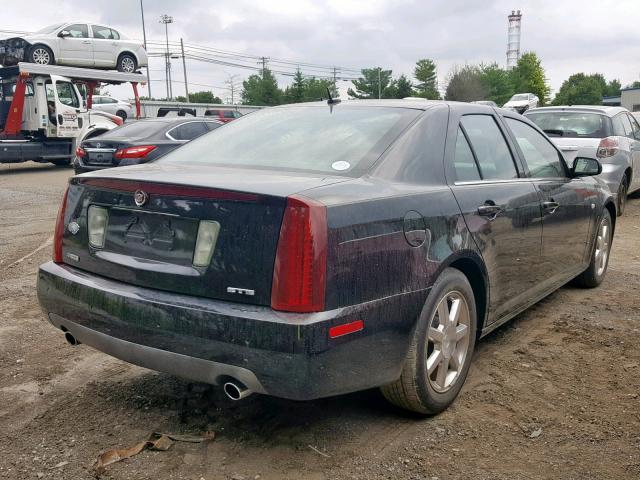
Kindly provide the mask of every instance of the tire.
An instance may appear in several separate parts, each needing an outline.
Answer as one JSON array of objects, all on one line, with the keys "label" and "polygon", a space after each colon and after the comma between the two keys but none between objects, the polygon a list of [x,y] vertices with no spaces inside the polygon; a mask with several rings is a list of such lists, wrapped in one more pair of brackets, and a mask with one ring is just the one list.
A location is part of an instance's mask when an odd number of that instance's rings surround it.
[{"label": "tire", "polygon": [[51,163],[58,167],[69,167],[71,164],[71,160],[67,159],[62,159],[58,160],[51,160]]},{"label": "tire", "polygon": [[[382,394],[391,403],[401,408],[424,415],[432,415],[442,412],[455,400],[463,385],[468,372],[476,340],[477,315],[473,291],[465,275],[457,269],[447,268],[439,276],[430,292],[417,323],[409,350],[407,354],[400,378],[392,384],[381,387]],[[457,306],[458,316],[453,323],[446,325],[440,322],[440,315],[452,318],[452,309],[454,302]],[[455,342],[450,342],[453,333],[461,331],[464,325],[466,334]],[[451,365],[457,357],[458,367],[450,370]],[[428,366],[433,368],[428,372]]]},{"label": "tire", "polygon": [[123,120],[123,122],[126,121],[127,117],[127,113],[123,110],[118,110],[115,114]]},{"label": "tire", "polygon": [[42,45],[35,45],[30,49],[28,56],[28,62],[41,65],[51,65],[55,64],[53,52],[49,47]]},{"label": "tire", "polygon": [[135,58],[132,54],[127,53],[123,53],[118,57],[117,66],[117,71],[128,73],[132,73],[136,72],[137,68],[137,62]]},{"label": "tire", "polygon": [[573,281],[576,285],[588,288],[594,288],[601,284],[606,274],[609,258],[612,236],[612,224],[610,212],[605,208],[602,217],[599,221],[590,262],[588,268]]},{"label": "tire", "polygon": [[622,216],[626,207],[628,191],[628,181],[626,173],[622,179],[618,189],[618,195],[617,216]]}]

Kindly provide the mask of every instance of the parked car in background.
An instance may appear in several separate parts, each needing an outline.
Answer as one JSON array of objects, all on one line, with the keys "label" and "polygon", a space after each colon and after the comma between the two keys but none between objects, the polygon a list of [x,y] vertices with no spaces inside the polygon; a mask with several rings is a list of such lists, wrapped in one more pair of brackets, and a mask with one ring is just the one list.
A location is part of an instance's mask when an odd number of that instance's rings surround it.
[{"label": "parked car in background", "polygon": [[517,112],[521,114],[530,109],[538,106],[539,102],[539,98],[535,95],[531,93],[522,93],[513,95],[509,101],[504,104],[503,108],[509,109]]},{"label": "parked car in background", "polygon": [[143,163],[153,160],[190,141],[221,126],[222,122],[205,119],[173,118],[155,118],[142,120],[124,125],[97,137],[85,141],[78,147],[73,164],[76,173],[82,173],[90,171],[119,166]]},{"label": "parked car in background", "polygon": [[634,116],[623,107],[588,106],[559,106],[557,107],[544,107],[530,110],[524,114],[542,129],[563,152],[568,161],[572,161],[575,156],[598,157],[603,167],[602,178],[613,192],[617,202],[618,214],[623,215],[628,194],[640,189],[640,125]]},{"label": "parked car in background", "polygon": [[480,100],[471,102],[472,103],[480,105],[484,105],[493,107],[497,107],[497,105],[494,101],[486,100]]},{"label": "parked car in background", "polygon": [[211,109],[207,109],[204,114],[205,116],[209,116],[213,117],[222,122],[225,123],[229,122],[242,116],[240,112],[233,110]]},{"label": "parked car in background", "polygon": [[69,22],[51,25],[33,33],[0,41],[0,65],[9,66],[24,61],[45,65],[53,64],[96,68],[113,69],[124,72],[131,73],[147,65],[148,59],[146,51],[139,41],[128,39],[114,28],[86,22]]},{"label": "parked car in background", "polygon": [[533,123],[513,112],[468,103],[388,100],[282,106],[255,111],[148,164],[100,171],[72,178],[60,209],[54,239],[54,259],[39,268],[38,295],[44,313],[72,344],[82,343],[132,363],[220,386],[235,401],[256,392],[300,401],[378,387],[393,404],[425,415],[440,412],[453,402],[465,381],[477,340],[570,280],[587,287],[597,286],[605,277],[615,222],[615,207],[610,190],[595,175],[602,169],[596,159],[577,157],[569,167],[560,151]]},{"label": "parked car in background", "polygon": [[97,110],[106,112],[118,116],[124,121],[132,115],[133,107],[130,103],[107,96],[101,95],[94,95],[92,98],[92,110]]}]

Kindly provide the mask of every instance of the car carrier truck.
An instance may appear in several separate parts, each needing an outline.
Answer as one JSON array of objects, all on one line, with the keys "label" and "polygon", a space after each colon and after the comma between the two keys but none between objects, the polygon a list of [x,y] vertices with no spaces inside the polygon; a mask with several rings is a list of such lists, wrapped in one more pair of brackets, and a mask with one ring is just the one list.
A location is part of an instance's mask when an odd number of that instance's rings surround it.
[{"label": "car carrier truck", "polygon": [[[138,73],[123,73],[84,68],[19,63],[15,66],[0,68],[0,163],[14,163],[32,160],[38,162],[49,162],[59,165],[69,165],[79,144],[84,140],[105,132],[119,125],[123,122],[113,115],[91,110],[94,88],[101,84],[114,84],[131,83],[136,103],[136,117],[140,118],[140,104],[137,86],[146,82],[146,77]],[[79,86],[86,91],[86,99],[81,95]]]}]

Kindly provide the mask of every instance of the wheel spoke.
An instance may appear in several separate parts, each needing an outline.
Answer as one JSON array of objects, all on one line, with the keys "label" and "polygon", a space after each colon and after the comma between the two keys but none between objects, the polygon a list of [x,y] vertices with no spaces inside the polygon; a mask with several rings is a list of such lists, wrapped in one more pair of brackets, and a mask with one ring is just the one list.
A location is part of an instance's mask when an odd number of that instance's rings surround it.
[{"label": "wheel spoke", "polygon": [[455,325],[457,324],[460,313],[460,306],[461,302],[460,299],[454,299],[452,302],[451,309],[450,309],[448,321],[453,324]]},{"label": "wheel spoke", "polygon": [[436,380],[436,383],[439,387],[444,389],[447,375],[449,368],[449,359],[445,358],[443,355],[439,364],[438,363],[438,368]]},{"label": "wheel spoke", "polygon": [[431,326],[430,326],[428,330],[428,339],[430,340],[435,344],[440,344],[442,343],[444,339],[444,335],[443,331],[439,328],[435,328]]},{"label": "wheel spoke", "polygon": [[439,323],[445,326],[448,321],[449,317],[449,310],[447,301],[446,296],[444,299],[440,301],[437,308]]},{"label": "wheel spoke", "polygon": [[458,342],[467,336],[468,334],[469,329],[468,329],[467,325],[461,324],[459,324],[456,329],[456,342]]},{"label": "wheel spoke", "polygon": [[463,353],[461,353],[456,350],[452,356],[451,359],[451,363],[457,372],[460,372],[461,366],[461,358],[460,358]]},{"label": "wheel spoke", "polygon": [[427,359],[427,371],[430,376],[435,369],[440,363],[443,357],[442,351],[438,349],[433,351]]}]

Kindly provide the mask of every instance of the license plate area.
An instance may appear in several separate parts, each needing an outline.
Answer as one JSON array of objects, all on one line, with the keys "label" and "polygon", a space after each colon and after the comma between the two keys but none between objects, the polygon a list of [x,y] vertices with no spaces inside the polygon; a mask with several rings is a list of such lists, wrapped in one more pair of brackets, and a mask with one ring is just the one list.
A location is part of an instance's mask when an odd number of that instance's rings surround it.
[{"label": "license plate area", "polygon": [[87,149],[88,159],[89,164],[99,164],[97,165],[112,164],[113,162],[113,156],[116,149]]},{"label": "license plate area", "polygon": [[111,207],[109,211],[109,215],[106,238],[103,250],[141,259],[145,259],[187,266],[191,266],[193,259],[193,251],[198,231],[199,220],[171,215],[146,212],[137,210],[116,208]]}]

